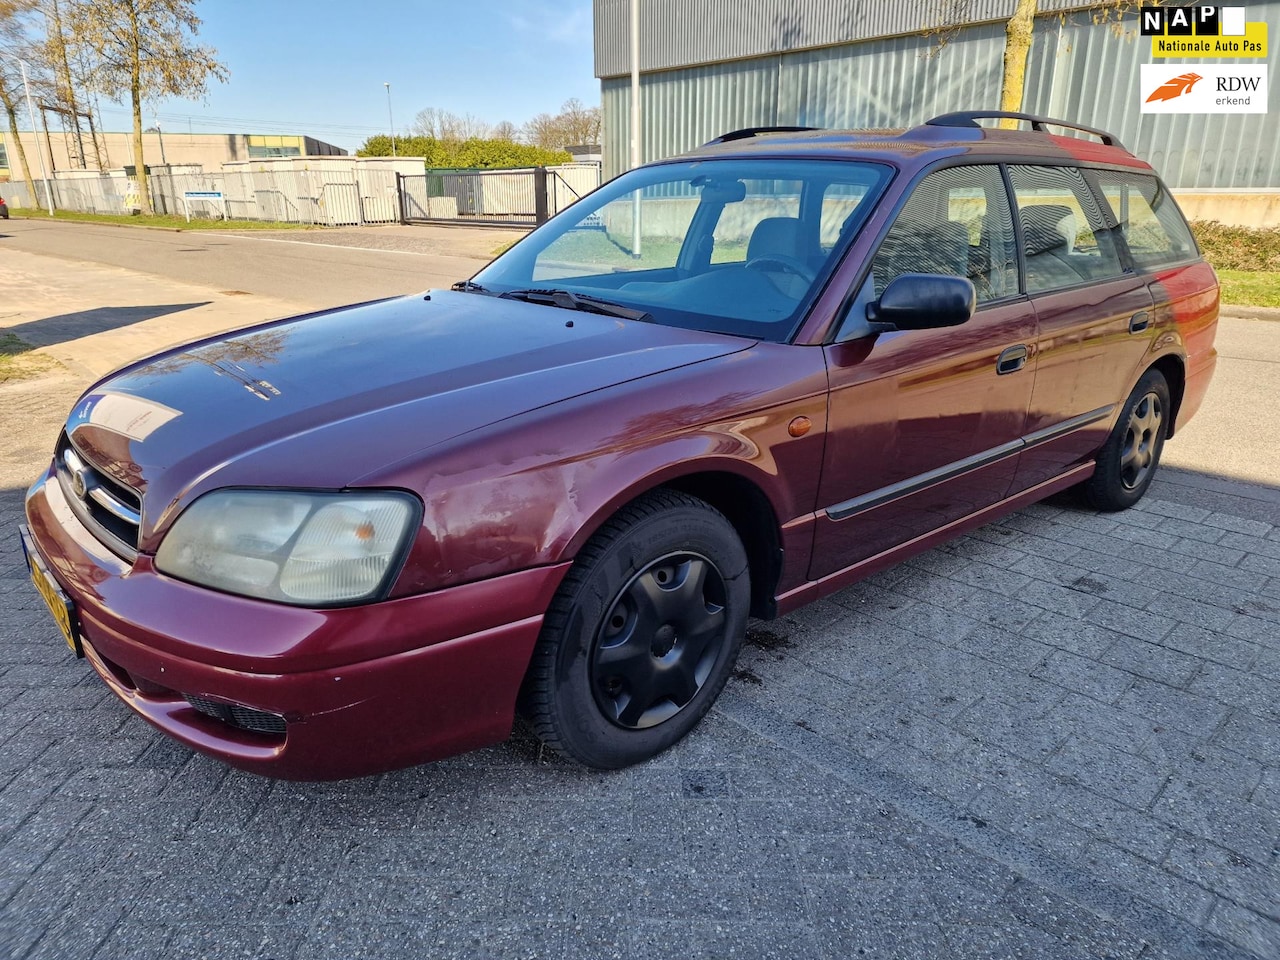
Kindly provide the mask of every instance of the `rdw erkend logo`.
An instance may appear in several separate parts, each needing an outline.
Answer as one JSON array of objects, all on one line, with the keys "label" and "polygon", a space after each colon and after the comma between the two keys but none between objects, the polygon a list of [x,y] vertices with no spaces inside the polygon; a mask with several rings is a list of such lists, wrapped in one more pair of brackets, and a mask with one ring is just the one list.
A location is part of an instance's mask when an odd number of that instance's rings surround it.
[{"label": "rdw erkend logo", "polygon": [[1179,67],[1157,63],[1140,65],[1140,112],[1144,114],[1187,114],[1204,113],[1221,114],[1244,113],[1263,114],[1267,113],[1268,64],[1216,63],[1202,63],[1189,70],[1187,64],[1180,67],[1184,72],[1178,75],[1172,75]]},{"label": "rdw erkend logo", "polygon": [[1202,76],[1193,72],[1188,72],[1173,78],[1160,86],[1146,98],[1146,103],[1171,100],[1191,92],[1195,84],[1202,79]]}]

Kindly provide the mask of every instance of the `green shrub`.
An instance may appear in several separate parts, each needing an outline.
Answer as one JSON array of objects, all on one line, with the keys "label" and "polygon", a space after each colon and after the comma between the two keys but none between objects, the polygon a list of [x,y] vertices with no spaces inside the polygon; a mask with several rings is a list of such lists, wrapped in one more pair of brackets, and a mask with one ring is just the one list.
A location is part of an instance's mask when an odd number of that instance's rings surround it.
[{"label": "green shrub", "polygon": [[1207,261],[1218,270],[1232,270],[1256,272],[1280,272],[1280,227],[1270,228],[1252,228],[1226,225],[1216,221],[1193,221],[1191,227]]},{"label": "green shrub", "polygon": [[[401,157],[422,157],[427,168],[470,169],[524,168],[569,163],[572,159],[568,152],[548,150],[507,140],[471,139],[464,141],[445,141],[424,137],[396,137],[396,154]],[[391,138],[385,135],[370,137],[357,151],[357,156],[391,157]]]}]

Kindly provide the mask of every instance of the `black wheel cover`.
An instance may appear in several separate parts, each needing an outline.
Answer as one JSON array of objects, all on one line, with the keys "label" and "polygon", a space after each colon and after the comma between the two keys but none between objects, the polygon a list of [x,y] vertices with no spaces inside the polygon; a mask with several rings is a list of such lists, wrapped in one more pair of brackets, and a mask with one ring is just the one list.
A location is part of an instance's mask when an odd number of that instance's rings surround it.
[{"label": "black wheel cover", "polygon": [[729,621],[725,611],[726,589],[722,574],[711,560],[698,554],[681,552],[655,559],[632,577],[613,600],[596,633],[589,666],[594,697],[602,713],[615,725],[632,730],[653,727],[670,719],[690,703],[704,685],[724,647]]}]

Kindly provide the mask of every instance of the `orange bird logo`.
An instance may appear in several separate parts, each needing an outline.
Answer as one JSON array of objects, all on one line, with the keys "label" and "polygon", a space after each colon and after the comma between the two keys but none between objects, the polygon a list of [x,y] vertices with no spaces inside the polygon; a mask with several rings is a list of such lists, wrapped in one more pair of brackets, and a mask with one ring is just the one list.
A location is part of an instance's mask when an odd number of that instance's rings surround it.
[{"label": "orange bird logo", "polygon": [[1147,98],[1146,102],[1167,101],[1191,92],[1194,85],[1203,78],[1194,72],[1188,72],[1172,79],[1161,85]]}]

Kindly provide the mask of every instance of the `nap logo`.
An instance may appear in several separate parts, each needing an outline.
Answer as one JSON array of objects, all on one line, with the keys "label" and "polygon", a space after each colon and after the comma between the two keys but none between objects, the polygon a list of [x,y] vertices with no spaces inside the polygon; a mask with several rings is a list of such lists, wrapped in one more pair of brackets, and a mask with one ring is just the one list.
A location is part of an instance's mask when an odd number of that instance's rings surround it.
[{"label": "nap logo", "polygon": [[1173,7],[1141,6],[1139,13],[1141,35],[1152,37],[1152,57],[1267,58],[1267,25],[1264,21],[1247,22],[1245,6],[1192,5]]},{"label": "nap logo", "polygon": [[1168,113],[1191,114],[1261,114],[1267,112],[1268,84],[1268,68],[1266,64],[1201,64],[1192,71],[1176,74],[1177,66],[1156,63],[1140,65],[1141,113],[1146,114]]},{"label": "nap logo", "polygon": [[1221,7],[1209,5],[1199,5],[1187,7],[1158,7],[1142,6],[1140,10],[1141,26],[1141,36],[1192,36],[1218,36],[1222,20],[1221,13],[1226,13],[1233,26],[1237,18],[1241,28],[1239,33],[1243,34],[1244,16],[1244,7]]}]

